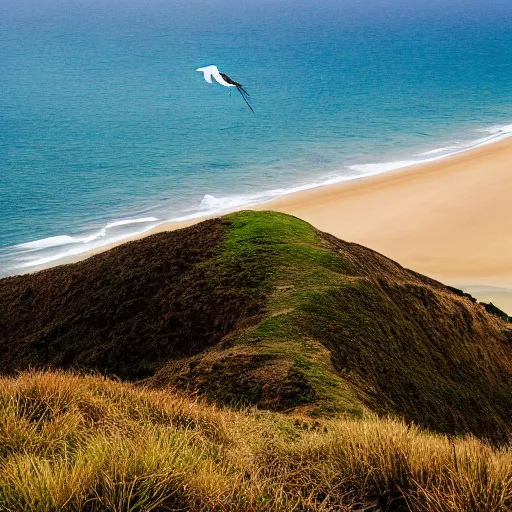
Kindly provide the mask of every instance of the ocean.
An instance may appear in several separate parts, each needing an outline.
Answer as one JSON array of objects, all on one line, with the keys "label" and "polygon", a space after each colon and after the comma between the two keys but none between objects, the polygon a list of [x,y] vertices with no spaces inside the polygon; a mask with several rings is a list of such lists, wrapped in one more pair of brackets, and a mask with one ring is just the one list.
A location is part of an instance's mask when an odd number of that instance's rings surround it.
[{"label": "ocean", "polygon": [[[504,0],[405,1],[401,0],[292,1],[276,0],[250,3],[221,0],[178,2],[174,0],[0,0],[0,276],[15,275],[147,230],[163,222],[200,217],[263,202],[299,190],[371,175],[450,155],[512,136],[512,1]],[[255,113],[251,113],[240,96],[217,84],[209,85],[195,68],[212,64],[247,88]]]}]

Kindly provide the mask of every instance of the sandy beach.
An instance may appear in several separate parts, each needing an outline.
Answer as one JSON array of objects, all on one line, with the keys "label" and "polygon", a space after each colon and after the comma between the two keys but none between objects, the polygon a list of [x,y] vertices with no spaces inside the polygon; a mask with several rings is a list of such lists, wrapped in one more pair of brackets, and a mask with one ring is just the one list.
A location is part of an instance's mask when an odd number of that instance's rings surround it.
[{"label": "sandy beach", "polygon": [[410,268],[449,284],[461,287],[483,299],[491,300],[512,314],[512,226],[512,140],[509,139],[442,160],[358,181],[295,194],[266,205],[273,209],[292,214],[304,219],[321,229],[349,241],[353,241],[372,248]]},{"label": "sandy beach", "polygon": [[[257,207],[292,214],[309,222],[318,228],[345,240],[365,245],[397,261],[406,267],[467,291],[481,300],[491,301],[512,315],[512,229],[509,222],[512,216],[512,138],[444,159],[375,176],[295,193]],[[166,223],[136,238],[162,231],[182,228],[201,220],[197,219],[183,223]],[[93,252],[82,254],[80,259],[113,247],[107,246]]]}]

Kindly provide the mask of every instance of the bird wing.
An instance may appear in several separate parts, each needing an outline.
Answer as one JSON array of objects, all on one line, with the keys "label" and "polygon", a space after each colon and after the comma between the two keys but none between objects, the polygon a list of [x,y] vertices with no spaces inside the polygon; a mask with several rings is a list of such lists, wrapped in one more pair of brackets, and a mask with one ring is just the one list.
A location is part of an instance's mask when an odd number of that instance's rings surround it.
[{"label": "bird wing", "polygon": [[232,87],[235,86],[229,83],[223,78],[221,74],[215,66],[215,72],[212,73],[213,78],[220,84],[227,87]]},{"label": "bird wing", "polygon": [[237,84],[232,84],[226,81],[215,65],[210,65],[205,67],[196,69],[204,73],[204,78],[208,83],[212,84],[212,78],[216,80],[220,84],[227,87],[233,87]]},{"label": "bird wing", "polygon": [[227,75],[223,73],[220,73],[221,76],[224,80],[225,81],[232,86],[241,87],[243,86],[239,83],[233,80]]},{"label": "bird wing", "polygon": [[211,84],[212,84],[212,76],[216,71],[218,74],[218,70],[216,66],[212,65],[201,68],[198,68],[197,71],[202,72],[204,76],[205,81],[206,81]]}]

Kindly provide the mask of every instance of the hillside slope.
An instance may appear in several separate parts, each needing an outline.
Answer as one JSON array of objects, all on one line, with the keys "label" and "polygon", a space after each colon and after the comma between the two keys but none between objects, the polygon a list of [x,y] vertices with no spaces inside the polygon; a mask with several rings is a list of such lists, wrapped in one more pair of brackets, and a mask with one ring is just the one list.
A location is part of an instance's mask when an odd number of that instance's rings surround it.
[{"label": "hillside slope", "polygon": [[161,391],[97,376],[80,376],[59,372],[24,372],[14,377],[0,377],[0,510],[14,512],[188,511],[193,512],[351,512],[509,512],[512,508],[512,447],[495,448],[475,439],[455,439],[427,432],[400,421],[369,415],[363,418],[323,418],[316,420],[299,415],[254,410],[237,411],[178,396],[168,390]]},{"label": "hillside slope", "polygon": [[3,374],[33,366],[92,370],[158,386],[172,386],[198,392],[211,399],[230,404],[253,404],[276,410],[301,410],[312,415],[346,413],[358,416],[368,408],[380,414],[394,414],[428,428],[452,434],[469,433],[498,442],[508,439],[511,431],[512,389],[512,338],[509,326],[469,299],[432,280],[405,269],[381,255],[363,247],[338,240],[293,217],[270,212],[241,212],[175,232],[160,234],[132,242],[79,263],[0,281],[0,347]]}]

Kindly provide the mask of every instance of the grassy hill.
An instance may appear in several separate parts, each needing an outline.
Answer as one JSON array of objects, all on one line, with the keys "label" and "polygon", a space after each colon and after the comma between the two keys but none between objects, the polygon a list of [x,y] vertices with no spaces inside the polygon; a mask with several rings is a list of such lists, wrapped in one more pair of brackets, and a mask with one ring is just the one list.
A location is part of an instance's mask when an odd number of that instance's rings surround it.
[{"label": "grassy hill", "polygon": [[404,268],[372,250],[334,238],[293,217],[271,212],[241,212],[174,232],[159,234],[118,247],[79,263],[0,281],[0,348],[4,375],[31,367],[87,370],[161,387],[169,387],[195,392],[222,405],[253,405],[276,411],[293,411],[315,417],[343,414],[358,417],[370,410],[380,415],[390,414],[438,432],[473,435],[496,442],[507,442],[511,433],[512,387],[512,347],[510,326],[467,297],[461,295],[435,281]]},{"label": "grassy hill", "polygon": [[512,510],[512,333],[510,325],[465,294],[404,268],[372,250],[334,238],[293,217],[270,212],[241,212],[171,233],[163,233],[132,242],[82,262],[0,281],[0,470],[0,511],[277,511],[423,511],[484,512]]}]

